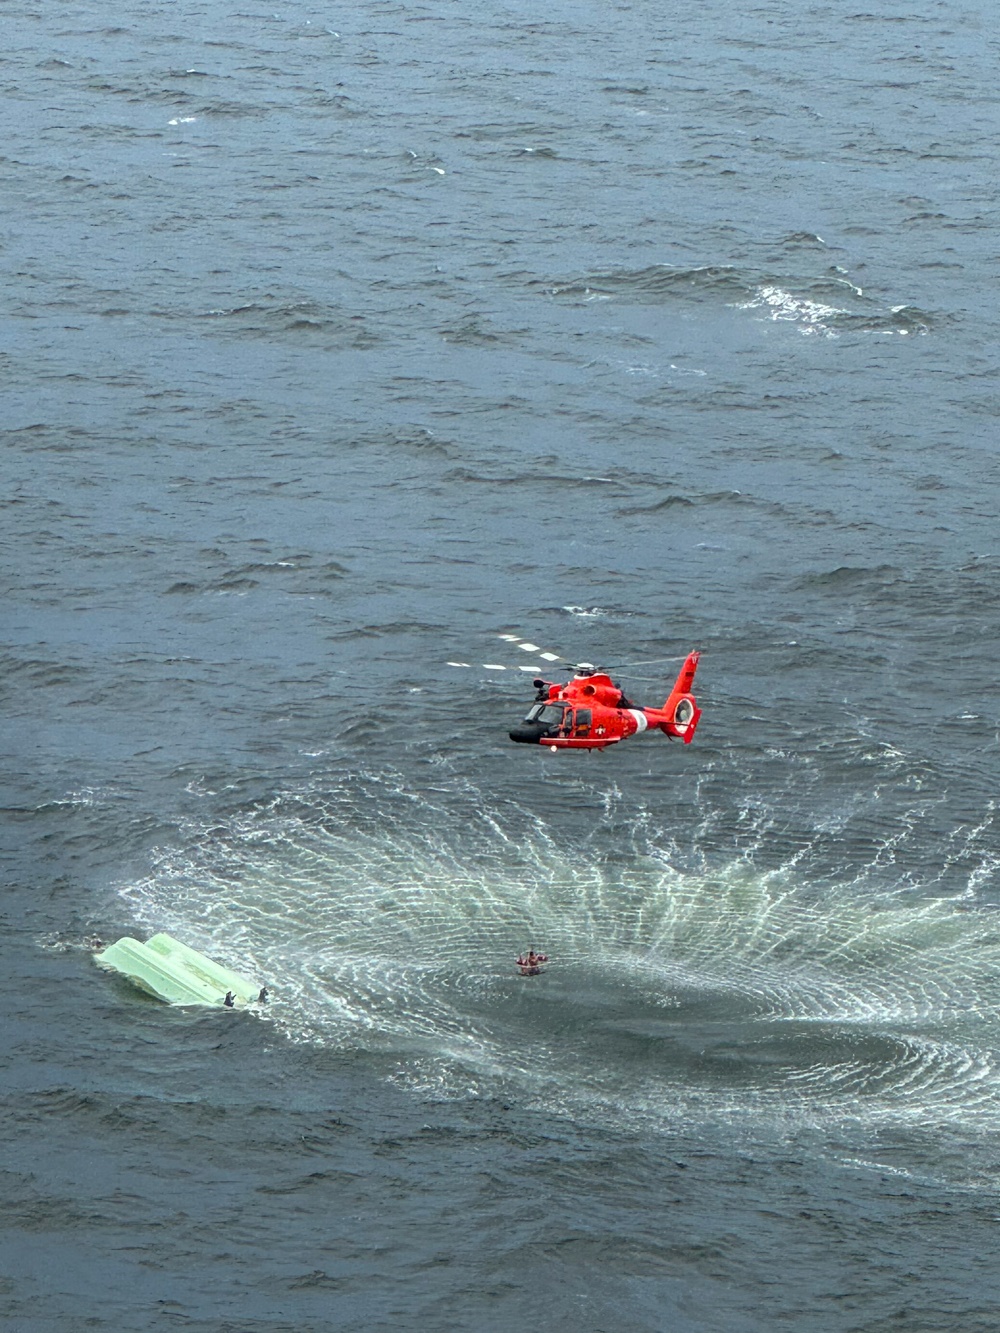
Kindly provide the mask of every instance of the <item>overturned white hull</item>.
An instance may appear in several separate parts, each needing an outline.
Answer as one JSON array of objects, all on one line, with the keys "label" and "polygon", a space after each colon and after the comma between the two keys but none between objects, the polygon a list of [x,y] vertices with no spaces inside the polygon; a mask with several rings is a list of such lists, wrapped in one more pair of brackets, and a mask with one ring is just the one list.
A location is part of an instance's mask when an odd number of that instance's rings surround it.
[{"label": "overturned white hull", "polygon": [[103,968],[123,975],[144,991],[169,1004],[225,1006],[228,995],[232,1006],[257,1001],[260,988],[252,982],[164,933],[158,933],[145,944],[129,937],[122,938],[95,956],[95,961]]}]

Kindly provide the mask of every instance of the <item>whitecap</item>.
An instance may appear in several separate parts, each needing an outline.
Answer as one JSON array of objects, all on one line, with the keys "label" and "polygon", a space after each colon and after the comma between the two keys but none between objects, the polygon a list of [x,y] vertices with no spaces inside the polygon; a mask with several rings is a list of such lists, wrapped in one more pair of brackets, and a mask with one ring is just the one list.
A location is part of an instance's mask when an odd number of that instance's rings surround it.
[{"label": "whitecap", "polygon": [[766,285],[757,288],[751,298],[734,306],[738,309],[756,309],[761,308],[769,310],[771,320],[792,322],[802,325],[799,331],[806,335],[816,334],[827,337],[837,337],[836,333],[830,326],[830,321],[849,312],[830,305],[799,297],[775,285]]}]

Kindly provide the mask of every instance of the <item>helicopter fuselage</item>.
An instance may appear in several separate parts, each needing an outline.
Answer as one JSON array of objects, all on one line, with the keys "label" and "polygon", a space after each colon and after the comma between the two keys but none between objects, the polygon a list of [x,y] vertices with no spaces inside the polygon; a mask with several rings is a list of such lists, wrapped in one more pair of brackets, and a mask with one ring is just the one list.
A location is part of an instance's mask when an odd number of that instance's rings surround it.
[{"label": "helicopter fuselage", "polygon": [[635,735],[655,729],[690,744],[702,712],[690,692],[699,657],[695,651],[687,657],[673,690],[662,708],[646,708],[635,706],[609,676],[603,673],[578,674],[563,684],[535,679],[536,700],[522,723],[509,731],[510,739],[518,743],[537,744],[553,749],[602,749]]}]

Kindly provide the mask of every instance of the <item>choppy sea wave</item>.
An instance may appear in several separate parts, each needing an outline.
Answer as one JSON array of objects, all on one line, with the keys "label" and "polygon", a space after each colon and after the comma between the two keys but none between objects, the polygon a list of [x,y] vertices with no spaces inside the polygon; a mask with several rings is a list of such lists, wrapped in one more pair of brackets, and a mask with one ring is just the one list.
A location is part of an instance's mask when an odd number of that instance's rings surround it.
[{"label": "choppy sea wave", "polygon": [[884,307],[848,278],[838,266],[823,275],[766,274],[731,265],[708,265],[691,269],[662,263],[646,268],[596,274],[566,282],[545,285],[547,293],[554,298],[583,301],[610,300],[655,304],[686,302],[716,303],[742,310],[759,312],[772,320],[793,323],[801,333],[833,337],[843,333],[928,334],[936,324],[930,314],[905,304]]}]

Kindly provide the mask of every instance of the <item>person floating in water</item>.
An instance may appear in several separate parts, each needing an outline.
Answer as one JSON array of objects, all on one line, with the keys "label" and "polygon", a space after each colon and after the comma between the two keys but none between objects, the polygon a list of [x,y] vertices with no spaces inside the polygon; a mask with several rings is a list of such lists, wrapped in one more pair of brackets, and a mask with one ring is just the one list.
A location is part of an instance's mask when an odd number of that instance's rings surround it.
[{"label": "person floating in water", "polygon": [[226,995],[223,1002],[224,1006],[228,1008],[233,1008],[235,1004],[235,994],[231,991],[227,991]]},{"label": "person floating in water", "polygon": [[262,987],[257,998],[257,1002],[262,1004],[267,1003],[269,996],[268,987]]},{"label": "person floating in water", "polygon": [[517,958],[516,963],[522,976],[531,976],[540,974],[542,970],[542,964],[548,962],[548,955],[537,953],[532,949],[528,949],[527,953],[521,953]]}]

